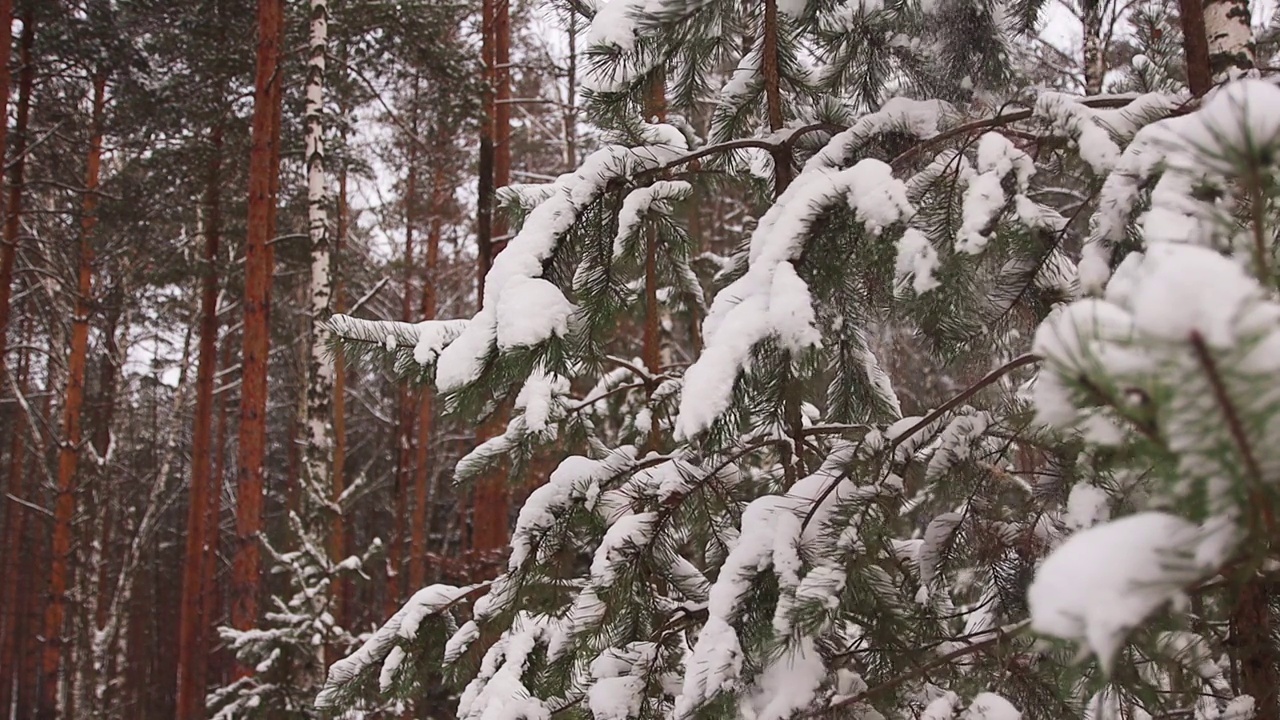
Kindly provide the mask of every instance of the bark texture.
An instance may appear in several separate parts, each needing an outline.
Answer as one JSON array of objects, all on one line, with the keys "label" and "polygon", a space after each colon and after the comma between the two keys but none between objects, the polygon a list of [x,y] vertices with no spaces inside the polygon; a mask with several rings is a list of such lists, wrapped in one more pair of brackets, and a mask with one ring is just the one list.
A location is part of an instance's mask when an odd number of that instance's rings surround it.
[{"label": "bark texture", "polygon": [[86,162],[85,187],[79,243],[77,294],[73,319],[68,360],[68,374],[63,406],[62,435],[57,458],[57,480],[53,527],[48,605],[45,612],[44,639],[41,667],[42,682],[37,717],[41,720],[53,720],[58,714],[59,675],[63,658],[67,597],[70,568],[72,524],[75,512],[75,487],[82,434],[82,417],[89,334],[89,319],[92,309],[94,259],[93,232],[97,222],[98,189],[101,162],[106,76],[100,72],[93,77],[91,136]]},{"label": "bark texture", "polygon": [[1251,16],[1248,0],[1204,0],[1203,9],[1204,24],[1207,41],[1210,70],[1216,83],[1222,81],[1237,73],[1252,70],[1255,65],[1255,48],[1251,26]]},{"label": "bark texture", "polygon": [[[276,195],[278,188],[280,89],[279,72],[283,23],[283,0],[260,0],[258,6],[258,29],[254,111],[252,121],[249,177],[248,222],[245,250],[244,322],[242,332],[242,367],[239,436],[237,452],[237,496],[236,541],[232,580],[231,621],[236,629],[248,630],[258,622],[258,600],[261,560],[258,535],[261,530],[264,483],[263,472],[266,438],[266,403],[270,297],[274,260],[270,242],[275,233]],[[253,669],[237,665],[236,677],[247,677]]]},{"label": "bark texture", "polygon": [[176,719],[195,720],[204,716],[207,660],[211,622],[205,614],[205,594],[213,590],[208,583],[209,570],[216,562],[216,544],[210,544],[209,524],[217,521],[210,513],[211,497],[219,492],[219,479],[212,475],[212,441],[214,411],[214,382],[218,358],[218,261],[221,238],[220,177],[223,128],[216,126],[211,133],[211,156],[205,196],[205,239],[203,275],[201,279],[200,329],[192,442],[192,467],[183,576],[177,675]]},{"label": "bark texture", "polygon": [[1201,0],[1179,0],[1179,15],[1182,34],[1187,78],[1190,91],[1197,97],[1203,96],[1212,86],[1212,73],[1209,61],[1209,52],[1206,33],[1204,10]]}]

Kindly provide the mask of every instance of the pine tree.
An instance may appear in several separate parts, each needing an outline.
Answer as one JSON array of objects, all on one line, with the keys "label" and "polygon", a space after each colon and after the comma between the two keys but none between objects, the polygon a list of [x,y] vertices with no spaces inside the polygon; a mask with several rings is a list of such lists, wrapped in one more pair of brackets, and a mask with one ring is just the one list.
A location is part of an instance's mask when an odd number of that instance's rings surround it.
[{"label": "pine tree", "polygon": [[[520,510],[506,571],[481,586],[425,587],[355,654],[335,664],[316,703],[332,709],[420,696],[440,675],[461,689],[457,717],[780,718],[1277,717],[1277,659],[1269,601],[1276,495],[1270,485],[1278,292],[1273,232],[1280,90],[1262,81],[1229,84],[1201,104],[1176,87],[1119,99],[1015,88],[999,14],[1008,6],[939,3],[926,7],[830,3],[613,2],[592,21],[590,113],[610,140],[556,182],[502,191],[518,231],[488,273],[480,312],[468,320],[394,324],[336,316],[330,326],[352,356],[389,360],[402,377],[433,383],[449,412],[478,414],[510,397],[516,411],[505,432],[475,449],[455,470],[462,483],[509,459],[518,484],[536,447],[553,442],[571,452]],[[680,205],[707,175],[749,189],[760,219],[716,277],[694,362],[652,370],[617,355],[619,319],[642,304],[646,238],[657,237],[662,302],[686,312],[702,303]],[[914,381],[889,374],[884,335],[907,334],[917,346],[912,371],[948,375],[952,389],[907,408],[895,390]],[[692,121],[718,61],[735,63],[704,132]],[[659,77],[670,82],[671,124],[652,123],[647,97]],[[951,66],[975,69],[959,79],[918,52],[928,36]],[[799,48],[814,50],[819,67],[802,67]]]}]

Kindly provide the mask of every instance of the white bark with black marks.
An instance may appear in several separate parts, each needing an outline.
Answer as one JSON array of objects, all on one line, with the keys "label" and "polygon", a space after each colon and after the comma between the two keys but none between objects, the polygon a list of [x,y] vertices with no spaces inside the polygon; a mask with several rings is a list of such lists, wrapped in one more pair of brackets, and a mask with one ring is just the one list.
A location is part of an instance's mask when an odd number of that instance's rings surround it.
[{"label": "white bark with black marks", "polygon": [[328,10],[326,0],[310,0],[311,20],[307,73],[305,117],[306,126],[305,149],[308,184],[308,217],[311,252],[311,273],[309,285],[310,323],[307,394],[303,410],[302,425],[305,433],[302,463],[305,502],[309,505],[303,515],[319,512],[329,496],[327,488],[332,469],[333,441],[331,418],[331,400],[333,385],[333,366],[326,356],[326,332],[324,324],[330,311],[333,285],[331,262],[331,240],[328,220],[323,127]]},{"label": "white bark with black marks", "polygon": [[1210,67],[1215,83],[1255,68],[1255,47],[1250,23],[1251,17],[1248,0],[1204,0],[1204,22],[1208,45]]}]

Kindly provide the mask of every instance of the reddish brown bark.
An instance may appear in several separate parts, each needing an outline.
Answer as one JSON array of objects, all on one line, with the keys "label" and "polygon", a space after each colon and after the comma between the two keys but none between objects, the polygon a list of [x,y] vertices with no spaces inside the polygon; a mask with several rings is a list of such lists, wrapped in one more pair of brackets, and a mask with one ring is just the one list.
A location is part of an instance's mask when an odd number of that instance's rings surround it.
[{"label": "reddish brown bark", "polygon": [[1231,639],[1234,645],[1233,660],[1238,664],[1240,681],[1239,692],[1252,696],[1256,704],[1254,719],[1260,720],[1280,720],[1280,671],[1277,654],[1271,642],[1273,621],[1267,584],[1262,578],[1253,577],[1246,580],[1239,590],[1231,620]]},{"label": "reddish brown bark", "polygon": [[[484,289],[483,276],[492,265],[493,258],[500,249],[498,242],[506,233],[505,223],[492,209],[496,189],[510,184],[510,29],[509,0],[485,0],[483,8],[485,15],[486,73],[492,87],[488,105],[489,133],[492,143],[492,174],[488,181],[490,222],[489,243],[480,247],[480,297],[482,303]],[[481,572],[485,572],[494,552],[508,545],[509,492],[502,468],[495,468],[477,481],[474,496],[471,549],[475,551]],[[500,433],[505,425],[505,412],[500,406],[481,427],[478,439],[482,441]],[[485,190],[485,179],[482,174],[481,189]],[[482,136],[482,166],[484,161]]]},{"label": "reddish brown bark", "polygon": [[[16,234],[12,239],[6,231],[4,244],[0,246],[0,378],[5,377],[6,350],[6,339],[9,320],[13,272],[16,254]],[[0,107],[6,118],[10,92],[10,70],[9,65],[12,41],[12,23],[13,15],[12,0],[0,0]],[[20,55],[23,66],[20,76],[20,84],[25,84],[28,105],[32,72],[28,69],[31,63],[30,33],[26,28],[30,28],[31,14],[29,10],[24,18],[24,29]],[[8,124],[0,121],[0,162],[6,157],[6,148]],[[25,121],[20,120],[17,132],[20,138],[25,132]],[[19,105],[25,102],[20,88]],[[20,158],[24,148],[19,147],[18,152]],[[0,553],[6,548],[0,547]]]},{"label": "reddish brown bark", "polygon": [[[231,623],[241,630],[253,628],[258,622],[258,597],[261,560],[259,542],[264,490],[264,467],[266,439],[266,401],[269,342],[269,317],[273,259],[270,241],[274,238],[278,179],[281,84],[279,76],[283,22],[283,0],[259,0],[254,112],[252,121],[249,177],[248,224],[245,246],[244,322],[242,332],[242,366],[237,457],[237,502],[236,545],[232,576]],[[247,677],[252,669],[237,664],[236,677]]]},{"label": "reddish brown bark", "polygon": [[51,720],[57,715],[58,678],[62,659],[63,639],[72,527],[75,505],[74,493],[82,431],[81,427],[93,282],[93,231],[96,225],[106,76],[99,72],[93,80],[92,130],[87,162],[79,246],[78,282],[68,361],[68,375],[63,408],[63,437],[58,451],[57,478],[48,605],[45,614],[44,632],[45,644],[41,662],[42,682],[37,718]]},{"label": "reddish brown bark", "polygon": [[[431,499],[429,488],[432,477],[430,451],[433,427],[432,394],[428,388],[421,392],[418,407],[418,433],[416,446],[410,570],[410,587],[415,590],[425,585],[428,566],[427,540],[432,514],[429,507]],[[424,266],[421,316],[423,320],[435,319],[437,310],[436,287],[439,247],[441,238],[446,176],[443,162],[437,160],[431,182],[431,201],[432,215],[428,227]]]},{"label": "reddish brown bark", "polygon": [[[345,490],[346,428],[345,394],[347,377],[344,353],[336,353],[334,357],[334,393],[333,410],[334,446],[332,476],[332,500],[337,503]],[[348,229],[347,171],[344,163],[339,172],[333,259],[335,269],[333,295],[334,313],[341,313],[344,309],[341,256],[342,248]],[[349,628],[350,585],[345,576],[340,573],[333,580],[334,616],[339,627]],[[331,519],[330,556],[338,562],[348,556],[346,513],[338,513]]]},{"label": "reddish brown bark", "polygon": [[1212,86],[1212,80],[1203,6],[1201,0],[1179,0],[1179,14],[1182,33],[1188,86],[1194,97],[1203,96]]},{"label": "reddish brown bark", "polygon": [[207,567],[216,563],[216,545],[210,546],[208,525],[217,519],[210,516],[211,496],[218,493],[217,480],[212,474],[212,440],[214,408],[214,382],[218,358],[217,335],[218,260],[221,237],[220,201],[222,129],[218,124],[211,132],[211,154],[205,196],[205,242],[203,275],[201,279],[200,331],[192,443],[192,469],[182,581],[177,665],[176,716],[177,720],[194,720],[203,717],[210,622],[205,615],[205,594],[212,590],[206,579],[210,574]]},{"label": "reddish brown bark", "polygon": [[[779,131],[784,126],[784,114],[781,95],[781,80],[779,62],[779,41],[780,27],[778,13],[777,0],[765,0],[764,10],[762,60],[762,71],[768,121],[771,131]],[[781,194],[790,183],[793,173],[791,165],[792,159],[789,145],[780,145],[772,153],[774,165],[774,191],[775,197]]]},{"label": "reddish brown bark", "polygon": [[[19,235],[24,179],[24,160],[31,91],[34,78],[32,51],[34,32],[32,15],[29,10],[24,17],[20,54],[21,64],[15,133],[15,160],[10,178],[3,237],[0,247],[0,383],[5,377],[6,342],[13,272]],[[14,659],[20,651],[17,635],[21,610],[16,596],[0,603],[0,614],[5,623],[0,632],[6,654],[0,657],[0,667],[6,673],[15,667]],[[6,536],[15,540],[7,540],[0,551],[5,557],[7,570],[22,557],[17,544],[22,542],[25,513],[16,515],[17,534],[10,533],[13,523],[6,522]],[[5,61],[0,72],[0,100],[7,106],[9,83],[8,60],[12,22],[5,22],[0,32],[0,55]],[[6,675],[0,683],[0,707],[9,708],[10,677]],[[9,20],[12,14],[11,0],[0,0],[0,21]],[[15,464],[11,461],[15,455],[11,453],[9,485],[14,486],[21,471],[21,463]],[[13,439],[17,451],[22,432],[15,428]],[[12,587],[16,593],[17,582],[6,583],[6,591]],[[0,131],[0,139],[7,131],[7,122],[0,122],[6,129]],[[0,158],[5,148],[0,143]]]},{"label": "reddish brown bark", "polygon": [[484,113],[480,126],[477,191],[477,305],[482,307],[485,288],[485,280],[493,258],[493,208],[495,192],[494,179],[494,141],[495,119],[494,91],[496,86],[494,33],[496,4],[499,0],[482,0],[482,61],[484,68],[484,84],[481,101]]},{"label": "reddish brown bark", "polygon": [[[645,305],[645,319],[643,331],[642,357],[646,370],[651,377],[658,375],[661,371],[660,307],[658,301],[657,259],[659,238],[655,228],[649,227],[646,232],[644,275]],[[666,101],[664,77],[660,69],[652,80],[647,101],[646,115],[654,122],[666,122]],[[652,413],[647,448],[651,451],[656,451],[658,438],[659,422],[657,413]]]},{"label": "reddish brown bark", "polygon": [[[26,520],[30,510],[6,499],[0,499],[4,503],[5,529],[3,564],[5,581],[0,588],[0,693],[0,717],[4,717],[13,702],[13,694],[19,655],[21,648],[19,631],[22,601],[18,594],[19,586],[29,593],[30,579],[23,573],[28,550],[26,546]],[[9,457],[7,473],[10,483],[8,492],[27,501],[32,499],[32,477],[23,473],[25,458],[25,415],[18,410],[11,426]],[[28,355],[24,350],[20,355],[14,381],[20,392],[26,394]]]}]

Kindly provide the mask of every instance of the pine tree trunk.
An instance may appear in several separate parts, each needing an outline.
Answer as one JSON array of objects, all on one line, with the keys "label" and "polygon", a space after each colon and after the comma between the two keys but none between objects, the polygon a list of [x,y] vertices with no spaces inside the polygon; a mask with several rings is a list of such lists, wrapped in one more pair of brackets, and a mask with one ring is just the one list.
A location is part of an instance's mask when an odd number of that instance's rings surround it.
[{"label": "pine tree trunk", "polygon": [[[388,592],[385,609],[392,612],[398,608],[404,591],[404,577],[405,561],[410,540],[408,524],[409,506],[409,488],[413,478],[415,404],[411,390],[403,385],[398,389],[397,451],[392,505],[394,534],[387,556]],[[413,323],[414,248],[415,242],[418,144],[411,141],[407,161],[406,190],[404,200],[405,239],[401,303],[401,321]],[[418,96],[418,79],[414,78],[413,103],[416,107]],[[416,119],[411,131],[416,139],[417,126]]]},{"label": "pine tree trunk", "polygon": [[[233,565],[231,621],[235,629],[248,630],[257,625],[260,570],[260,550],[258,536],[262,528],[266,431],[266,399],[269,343],[269,317],[273,256],[270,243],[275,233],[275,204],[278,178],[281,83],[278,75],[283,25],[283,0],[259,0],[257,53],[249,176],[248,223],[245,251],[244,323],[242,333],[242,368],[239,435],[237,451],[237,500],[236,547]],[[237,664],[236,677],[247,677],[252,669]]]},{"label": "pine tree trunk", "polygon": [[[510,31],[509,0],[485,0],[486,22],[489,53],[486,58],[492,84],[490,116],[492,120],[493,163],[490,189],[491,236],[493,240],[483,251],[481,258],[481,273],[487,273],[499,248],[496,240],[506,234],[505,224],[492,208],[496,189],[508,185],[510,178]],[[495,468],[477,480],[474,496],[471,548],[476,552],[482,573],[487,572],[493,553],[508,544],[509,496],[506,479],[501,468]],[[501,432],[505,426],[505,409],[500,405],[480,428],[479,439],[483,441]],[[480,287],[480,302],[483,303],[483,280]]]},{"label": "pine tree trunk", "polygon": [[1103,43],[1103,28],[1102,5],[1100,0],[1082,0],[1081,4],[1083,31],[1083,63],[1086,95],[1097,95],[1102,93],[1106,67]]},{"label": "pine tree trunk", "polygon": [[[346,406],[345,397],[347,377],[344,353],[335,353],[334,362],[333,409],[333,432],[335,440],[332,467],[332,483],[331,498],[336,506],[345,490],[346,432]],[[339,271],[334,271],[334,312],[342,312],[344,308],[341,269],[341,251],[348,228],[347,181],[347,171],[344,163],[339,172],[334,254]],[[335,620],[339,627],[349,628],[350,586],[345,576],[340,574],[333,579],[334,613]],[[334,517],[330,526],[330,556],[339,562],[349,555],[347,544],[347,520],[345,512],[339,512]]]},{"label": "pine tree trunk", "polygon": [[192,463],[180,611],[177,674],[176,720],[197,720],[204,716],[210,620],[204,613],[205,594],[213,589],[205,581],[210,576],[209,567],[216,563],[216,547],[209,544],[209,522],[216,522],[216,517],[210,517],[211,495],[218,495],[220,479],[212,475],[212,433],[214,409],[214,383],[218,360],[218,261],[221,236],[220,203],[222,128],[219,123],[211,132],[211,155],[205,197],[205,242],[203,274],[201,281],[200,332],[192,443]]},{"label": "pine tree trunk", "polygon": [[[10,94],[10,64],[13,16],[12,0],[0,0],[0,107],[6,120],[0,123],[0,162],[6,158],[8,125],[7,112]],[[6,341],[10,312],[13,273],[16,256],[16,237],[11,239],[6,231],[4,243],[0,247],[0,378],[6,377],[5,365],[7,354],[7,345]],[[29,100],[32,71],[27,68],[31,65],[30,31],[31,11],[24,16],[21,58],[20,85],[25,84],[26,102],[29,106]],[[25,133],[25,122],[22,118],[23,91],[20,87],[18,133],[22,144],[21,135]],[[18,151],[19,159],[25,150],[19,146]],[[7,547],[0,547],[1,554]]]},{"label": "pine tree trunk", "polygon": [[[18,697],[28,699],[19,705],[23,720],[37,717],[42,690],[41,686],[44,640],[42,632],[48,591],[49,574],[47,570],[52,563],[51,551],[52,537],[41,527],[35,527],[29,535],[28,544],[32,551],[28,559],[24,576],[33,582],[26,595],[24,616],[27,627],[25,634],[24,667],[20,668]],[[49,352],[44,369],[44,386],[37,418],[50,418],[54,398],[64,381],[62,375],[66,365]],[[55,440],[53,429],[46,425],[38,426],[33,423],[30,428],[30,436],[36,451],[32,465],[44,466],[49,443]],[[41,493],[32,497],[48,503],[48,493]],[[52,485],[52,477],[45,471],[46,484]]]},{"label": "pine tree trunk", "polygon": [[1210,67],[1208,43],[1206,34],[1204,8],[1200,0],[1179,0],[1179,15],[1182,34],[1188,85],[1193,96],[1201,97],[1211,88],[1213,74]]},{"label": "pine tree trunk", "polygon": [[493,261],[493,225],[495,192],[494,163],[494,135],[496,124],[494,96],[496,87],[495,58],[495,22],[496,4],[501,0],[482,0],[482,60],[484,71],[484,80],[481,100],[484,116],[481,120],[478,155],[477,204],[477,308],[483,307],[486,277]]},{"label": "pine tree trunk", "polygon": [[[34,67],[32,52],[34,27],[32,13],[28,10],[24,15],[20,51],[19,89],[15,130],[15,158],[9,182],[3,238],[0,248],[0,383],[7,377],[5,366],[12,280],[21,220],[21,206],[24,188],[24,161],[31,92],[34,78]],[[0,615],[7,619],[9,630],[0,627],[1,636],[11,659],[6,663],[0,655],[0,672],[7,673],[16,666],[14,660],[21,651],[16,635],[21,613],[19,606],[20,598],[16,597],[0,605]],[[0,97],[7,108],[8,96],[8,57],[12,22],[8,22],[0,32],[5,62],[0,77],[3,81]],[[0,551],[7,559],[6,565],[22,557],[16,545],[6,542]],[[9,487],[13,487],[21,470],[21,464],[10,461]],[[12,16],[11,0],[0,0],[0,19]],[[8,699],[11,686],[6,677],[0,690],[0,700]],[[20,544],[24,535],[20,524],[15,537]],[[14,442],[20,442],[21,431],[15,429]],[[19,522],[25,524],[25,512],[19,515]],[[7,122],[0,122],[5,128],[0,133],[7,132]],[[5,149],[0,146],[0,158]],[[9,704],[1,706],[7,712]]]},{"label": "pine tree trunk", "polygon": [[577,168],[577,132],[578,116],[576,104],[577,100],[577,49],[576,44],[578,29],[578,14],[571,10],[568,14],[568,26],[566,34],[567,46],[566,89],[566,100],[563,116],[566,172],[571,172]]},{"label": "pine tree trunk", "polygon": [[[328,11],[327,0],[311,0],[310,55],[307,68],[306,103],[306,154],[308,182],[308,222],[311,247],[311,273],[309,285],[310,323],[309,351],[307,372],[308,384],[302,427],[306,434],[302,460],[303,478],[309,495],[321,500],[328,499],[333,461],[332,407],[333,368],[326,358],[326,334],[323,324],[328,318],[332,298],[331,243],[327,205],[323,127]],[[322,517],[323,507],[304,508],[303,516],[311,527]]]},{"label": "pine tree trunk", "polygon": [[[477,191],[477,283],[476,310],[483,308],[486,288],[486,277],[493,260],[493,225],[495,188],[494,175],[494,144],[495,116],[494,91],[496,86],[495,63],[495,16],[497,0],[482,0],[482,15],[481,26],[484,79],[481,102],[484,114],[480,124]],[[459,489],[458,496],[459,551],[463,554],[469,551],[475,542],[476,511],[485,495],[484,489],[485,479],[481,478],[472,489]],[[477,441],[482,442],[490,436],[488,427],[482,423],[477,434]],[[471,533],[468,534],[467,512],[471,514]]]},{"label": "pine tree trunk", "polygon": [[[655,227],[651,226],[646,229],[644,276],[645,302],[645,321],[643,333],[642,356],[649,377],[656,377],[661,371],[661,343],[660,334],[661,310],[658,300],[658,289],[657,262],[659,238]],[[646,115],[654,122],[666,122],[666,102],[664,78],[660,69],[653,79],[650,87]],[[659,415],[651,412],[647,450],[657,451]],[[650,386],[649,392],[657,388]]]},{"label": "pine tree trunk", "polygon": [[[418,431],[415,462],[414,493],[410,571],[410,586],[414,591],[425,586],[427,570],[427,537],[432,515],[430,505],[433,498],[429,488],[431,477],[430,449],[433,426],[432,393],[424,388],[420,395],[418,410]],[[436,318],[436,294],[437,270],[442,227],[442,209],[445,197],[445,171],[443,162],[437,161],[432,177],[431,190],[431,203],[432,215],[428,228],[424,263],[421,320],[431,320]],[[441,130],[437,138],[445,134]]]},{"label": "pine tree trunk", "polygon": [[49,600],[45,615],[44,631],[45,645],[42,655],[42,684],[38,715],[41,720],[52,720],[58,713],[57,690],[64,643],[63,632],[66,609],[72,525],[75,507],[75,483],[82,432],[81,427],[93,282],[93,232],[96,222],[97,193],[101,161],[103,120],[106,76],[100,72],[94,75],[91,140],[88,152],[82,222],[80,233],[77,294],[68,361],[68,374],[63,411],[63,435],[58,451],[57,474],[57,494],[55,502]]},{"label": "pine tree trunk", "polygon": [[[777,0],[765,0],[763,24],[762,71],[767,113],[770,130],[776,132],[784,126],[785,121],[781,93],[781,80],[779,64],[779,43],[780,27],[778,13]],[[774,193],[776,197],[782,193],[790,183],[793,175],[791,153],[788,146],[781,146],[771,152],[774,165]]]},{"label": "pine tree trunk", "polygon": [[1277,658],[1272,638],[1272,621],[1268,585],[1262,577],[1252,577],[1241,587],[1232,618],[1231,636],[1234,643],[1235,659],[1240,669],[1240,692],[1253,696],[1256,705],[1253,720],[1280,720],[1280,671],[1277,667]]},{"label": "pine tree trunk", "polygon": [[1248,0],[1204,0],[1203,13],[1207,43],[1210,69],[1215,81],[1226,80],[1231,73],[1252,70],[1255,64],[1255,48],[1251,26],[1251,17]]},{"label": "pine tree trunk", "polygon": [[[19,631],[23,599],[18,592],[19,587],[29,594],[31,581],[23,572],[28,549],[26,545],[26,520],[30,510],[6,498],[2,498],[4,509],[4,546],[6,550],[1,559],[5,581],[0,588],[0,718],[7,718],[12,707],[21,647]],[[10,429],[10,444],[7,476],[10,481],[8,492],[28,501],[32,498],[33,476],[24,473],[26,415],[19,410]],[[24,349],[20,354],[14,382],[20,394],[26,395],[29,355]]]}]

